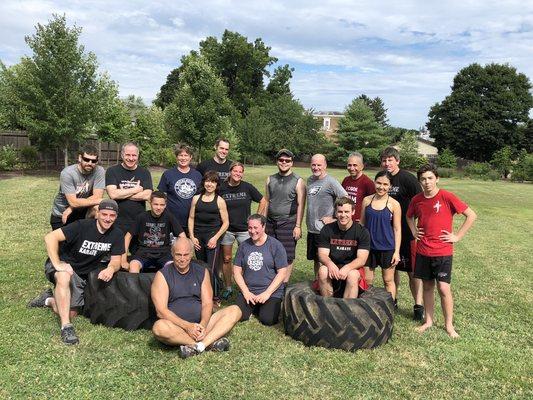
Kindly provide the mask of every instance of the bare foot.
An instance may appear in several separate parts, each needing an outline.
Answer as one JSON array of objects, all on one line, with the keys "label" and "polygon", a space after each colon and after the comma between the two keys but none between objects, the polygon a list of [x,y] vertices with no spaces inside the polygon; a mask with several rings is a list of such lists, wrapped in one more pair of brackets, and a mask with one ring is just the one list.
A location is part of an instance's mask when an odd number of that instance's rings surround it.
[{"label": "bare foot", "polygon": [[459,338],[459,335],[455,330],[453,326],[448,328],[446,328],[446,331],[450,337],[456,339],[454,338]]},{"label": "bare foot", "polygon": [[433,324],[431,323],[424,323],[424,324],[420,326],[415,330],[420,333],[426,332],[425,331],[433,326]]}]

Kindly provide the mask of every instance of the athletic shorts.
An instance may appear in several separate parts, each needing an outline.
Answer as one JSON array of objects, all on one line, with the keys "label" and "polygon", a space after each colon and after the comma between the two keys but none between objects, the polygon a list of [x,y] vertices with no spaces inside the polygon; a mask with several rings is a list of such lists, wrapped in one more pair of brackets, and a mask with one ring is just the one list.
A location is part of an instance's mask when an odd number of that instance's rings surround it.
[{"label": "athletic shorts", "polygon": [[234,242],[237,241],[238,245],[242,244],[243,242],[249,238],[250,238],[249,234],[247,231],[241,232],[234,232],[226,231],[222,239],[221,244],[221,245],[225,246],[229,246],[233,245]]},{"label": "athletic shorts", "polygon": [[313,260],[317,259],[318,261],[318,246],[320,234],[318,233],[308,233],[307,236],[307,259],[309,260]]},{"label": "athletic shorts", "polygon": [[407,272],[413,272],[415,268],[416,250],[416,240],[408,240],[404,241],[402,240],[400,248],[400,262],[396,265],[396,270]]},{"label": "athletic shorts", "polygon": [[380,266],[382,269],[388,269],[392,267],[391,265],[393,254],[394,256],[394,250],[370,250],[369,256],[367,262],[367,266],[372,270]]},{"label": "athletic shorts", "polygon": [[282,299],[270,297],[264,304],[248,304],[240,291],[236,298],[235,304],[238,306],[242,313],[240,321],[245,321],[249,319],[252,313],[257,316],[261,323],[267,325],[273,325],[278,322]]},{"label": "athletic shorts", "polygon": [[172,258],[171,254],[164,254],[158,257],[153,257],[146,254],[137,254],[132,257],[131,261],[137,260],[141,265],[141,269],[144,273],[148,270],[153,271],[157,271],[164,267],[167,263],[172,262],[173,258]]},{"label": "athletic shorts", "polygon": [[296,225],[296,219],[276,220],[267,219],[266,228],[266,233],[281,242],[287,254],[287,258],[289,265],[293,262],[295,258],[295,251],[297,242],[293,236],[293,232]]},{"label": "athletic shorts", "polygon": [[424,280],[436,280],[440,282],[451,283],[452,261],[453,256],[442,256],[432,257],[416,254],[416,261],[414,275],[417,278]]},{"label": "athletic shorts", "polygon": [[[84,303],[84,289],[86,285],[86,280],[82,278],[74,272],[70,280],[70,307],[73,308],[83,307]],[[52,283],[56,286],[55,273],[57,272],[50,261],[51,260],[47,260],[44,267],[45,273],[46,278]]]}]

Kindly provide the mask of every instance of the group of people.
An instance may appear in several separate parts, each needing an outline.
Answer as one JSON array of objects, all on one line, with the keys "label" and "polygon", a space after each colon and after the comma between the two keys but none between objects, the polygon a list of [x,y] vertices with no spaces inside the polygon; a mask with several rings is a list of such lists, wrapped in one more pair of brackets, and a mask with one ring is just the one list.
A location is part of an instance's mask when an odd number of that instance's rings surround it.
[{"label": "group of people", "polygon": [[[306,182],[293,171],[294,154],[286,148],[276,153],[277,173],[267,177],[264,196],[251,184],[243,180],[245,166],[228,159],[230,143],[222,138],[215,143],[215,156],[192,168],[193,150],[184,144],[175,146],[176,167],[164,171],[155,192],[150,171],[139,165],[139,148],[132,142],[121,147],[121,163],[104,170],[98,163],[98,152],[90,146],[81,149],[77,163],[61,171],[59,191],[54,200],[50,222],[53,230],[45,236],[48,257],[44,272],[56,289],[48,289],[29,303],[30,307],[49,307],[60,316],[62,342],[73,345],[79,342],[71,320],[83,303],[83,290],[89,272],[99,268],[98,278],[107,282],[121,269],[133,273],[156,271],[151,292],[158,318],[153,328],[153,335],[164,344],[179,345],[179,355],[185,358],[207,350],[224,351],[230,349],[227,334],[237,322],[247,320],[253,313],[265,325],[277,324],[285,288],[291,275],[305,210],[307,229],[307,259],[314,261],[315,289],[323,296],[353,298],[373,284],[375,268],[381,267],[384,285],[396,303],[399,279],[398,270],[407,270],[414,302],[414,319],[425,320],[421,332],[433,325],[434,315],[433,293],[436,280],[442,300],[446,329],[450,336],[457,336],[452,323],[453,303],[450,289],[452,244],[462,238],[475,219],[475,213],[454,195],[438,188],[438,171],[429,165],[418,171],[418,181],[412,174],[399,168],[399,151],[390,146],[381,153],[382,169],[373,181],[363,173],[364,163],[361,153],[351,153],[346,164],[349,175],[340,183],[328,174],[326,158],[318,153],[311,158],[311,175]],[[221,298],[227,300],[233,295],[233,282],[239,288],[234,303],[213,313]],[[451,225],[455,212],[467,216],[458,232],[454,234]],[[232,261],[233,242],[239,243]],[[252,214],[252,202],[257,203],[257,211]],[[207,262],[207,269],[196,260]]]}]

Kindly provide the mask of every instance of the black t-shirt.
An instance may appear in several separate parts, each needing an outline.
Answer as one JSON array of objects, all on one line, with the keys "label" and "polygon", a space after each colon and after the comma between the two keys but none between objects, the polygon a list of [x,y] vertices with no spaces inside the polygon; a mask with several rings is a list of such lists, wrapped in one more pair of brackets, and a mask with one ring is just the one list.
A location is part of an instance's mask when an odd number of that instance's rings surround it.
[{"label": "black t-shirt", "polygon": [[75,272],[79,275],[86,275],[93,270],[98,268],[100,262],[104,256],[108,256],[122,255],[124,252],[124,236],[122,231],[114,226],[102,234],[97,228],[97,221],[94,219],[85,219],[83,220],[78,220],[61,228],[66,238],[65,244],[62,248],[60,259],[70,264]]},{"label": "black t-shirt", "polygon": [[156,257],[170,252],[170,232],[176,237],[184,231],[176,218],[165,208],[160,217],[154,217],[150,210],[138,215],[135,222],[129,231],[131,235],[137,238],[139,245],[136,254],[152,257]]},{"label": "black t-shirt", "polygon": [[232,161],[228,159],[221,165],[212,158],[211,159],[205,160],[199,164],[196,168],[203,176],[206,172],[211,170],[217,172],[219,176],[221,182],[225,180],[229,177],[229,171]]},{"label": "black t-shirt", "polygon": [[337,222],[333,222],[324,226],[320,232],[318,247],[330,249],[329,257],[337,266],[341,267],[357,258],[357,252],[359,249],[364,250],[370,250],[370,236],[366,228],[354,222],[348,230],[344,231],[340,229]]},{"label": "black t-shirt", "polygon": [[417,194],[422,191],[421,187],[416,177],[412,174],[405,170],[400,169],[397,174],[392,176],[391,186],[389,190],[389,195],[399,202],[401,207],[402,237],[402,242],[414,240],[412,234],[407,224],[406,215],[411,199]]},{"label": "black t-shirt", "polygon": [[[125,169],[120,163],[107,169],[105,179],[107,185],[114,185],[119,189],[127,189],[135,186],[139,182],[143,189],[153,189],[151,173],[146,168],[139,166],[134,170]],[[128,199],[117,200],[119,208],[118,218],[116,222],[119,227],[123,228],[126,232],[139,214],[143,213],[146,209],[145,201],[139,201]]]},{"label": "black t-shirt", "polygon": [[247,219],[250,215],[251,205],[252,201],[256,202],[260,202],[263,196],[253,185],[247,182],[241,181],[239,185],[235,186],[230,186],[228,182],[223,182],[220,187],[219,194],[226,201],[228,212],[230,225],[228,230],[231,232],[243,232],[247,231]]}]

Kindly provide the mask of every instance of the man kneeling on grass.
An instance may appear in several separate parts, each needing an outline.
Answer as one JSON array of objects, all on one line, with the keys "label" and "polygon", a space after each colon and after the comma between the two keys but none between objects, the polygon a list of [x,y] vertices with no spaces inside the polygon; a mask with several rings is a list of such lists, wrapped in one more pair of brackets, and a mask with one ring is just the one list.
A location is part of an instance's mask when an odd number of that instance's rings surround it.
[{"label": "man kneeling on grass", "polygon": [[170,346],[179,346],[179,354],[182,359],[199,354],[205,350],[224,351],[229,350],[229,341],[225,336],[240,319],[241,313],[238,307],[232,306],[220,310],[213,315],[213,295],[209,271],[192,259],[194,252],[193,243],[187,238],[179,237],[172,247],[173,263],[168,264],[156,273],[151,290],[152,299],[159,319],[154,325],[152,330],[156,339]]},{"label": "man kneeling on grass", "polygon": [[335,213],[336,221],[326,225],[320,231],[318,246],[318,256],[321,264],[318,273],[319,286],[321,295],[327,297],[358,298],[359,288],[367,289],[363,268],[368,258],[370,247],[370,237],[366,228],[353,221],[352,217],[355,211],[355,203],[349,197],[340,197],[335,202]]},{"label": "man kneeling on grass", "polygon": [[[84,304],[84,289],[89,272],[102,267],[102,260],[104,256],[110,256],[109,265],[98,274],[98,279],[108,282],[120,268],[121,262],[121,256],[124,251],[124,240],[122,232],[113,226],[118,214],[118,204],[113,200],[107,199],[100,202],[96,219],[89,219],[79,220],[48,233],[45,237],[46,248],[49,258],[45,264],[45,275],[55,286],[54,294],[49,288],[27,305],[31,307],[51,307],[55,313],[59,315],[61,326],[61,339],[66,344],[77,344],[79,340],[70,321]],[[65,242],[64,246],[59,251],[61,242]]]},{"label": "man kneeling on grass", "polygon": [[[423,295],[425,311],[425,323],[417,329],[422,333],[434,324],[434,292],[436,280],[445,322],[445,329],[450,337],[455,338],[459,336],[453,325],[453,301],[450,283],[452,266],[453,244],[462,239],[476,219],[476,213],[455,195],[438,187],[439,177],[437,170],[434,166],[428,164],[421,167],[417,172],[417,176],[423,191],[412,198],[411,202],[407,211],[407,223],[417,241],[417,249],[414,276],[423,280]],[[462,214],[466,217],[457,233],[453,233],[453,217],[455,213]],[[414,219],[418,219],[417,226]]]}]

